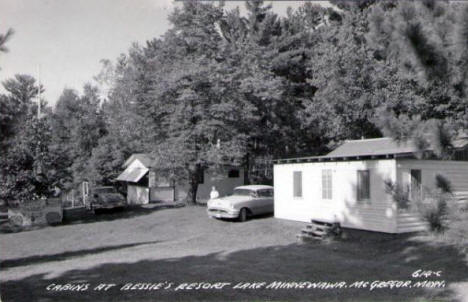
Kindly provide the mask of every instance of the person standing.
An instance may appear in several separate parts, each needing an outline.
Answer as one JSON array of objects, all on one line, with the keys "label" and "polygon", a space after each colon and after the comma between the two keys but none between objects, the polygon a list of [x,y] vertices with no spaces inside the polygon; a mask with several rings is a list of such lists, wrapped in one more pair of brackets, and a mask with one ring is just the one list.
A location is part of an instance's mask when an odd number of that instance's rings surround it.
[{"label": "person standing", "polygon": [[219,197],[219,192],[217,191],[215,186],[212,186],[212,188],[210,194],[210,199],[215,199]]}]

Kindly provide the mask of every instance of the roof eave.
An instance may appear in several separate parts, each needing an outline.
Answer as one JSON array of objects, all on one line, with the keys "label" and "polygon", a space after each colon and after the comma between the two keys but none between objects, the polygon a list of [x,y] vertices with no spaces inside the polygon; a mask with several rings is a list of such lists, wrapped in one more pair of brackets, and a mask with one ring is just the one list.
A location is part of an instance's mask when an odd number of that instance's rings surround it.
[{"label": "roof eave", "polygon": [[408,152],[404,153],[384,154],[364,155],[342,156],[321,156],[309,157],[293,158],[277,159],[273,160],[274,165],[275,164],[304,163],[329,162],[349,161],[368,160],[392,159],[397,158],[415,157],[414,152]]}]

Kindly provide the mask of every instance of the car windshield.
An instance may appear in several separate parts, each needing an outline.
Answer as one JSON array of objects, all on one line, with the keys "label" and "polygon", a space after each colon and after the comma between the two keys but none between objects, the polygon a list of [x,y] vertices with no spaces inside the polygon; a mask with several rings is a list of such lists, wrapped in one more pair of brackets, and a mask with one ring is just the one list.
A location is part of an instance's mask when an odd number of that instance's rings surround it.
[{"label": "car windshield", "polygon": [[114,193],[117,191],[112,187],[108,187],[104,188],[97,188],[95,189],[95,193],[101,193],[99,194],[106,193]]},{"label": "car windshield", "polygon": [[250,196],[255,193],[254,192],[254,191],[248,189],[244,189],[238,188],[239,189],[234,189],[233,195],[242,196]]}]

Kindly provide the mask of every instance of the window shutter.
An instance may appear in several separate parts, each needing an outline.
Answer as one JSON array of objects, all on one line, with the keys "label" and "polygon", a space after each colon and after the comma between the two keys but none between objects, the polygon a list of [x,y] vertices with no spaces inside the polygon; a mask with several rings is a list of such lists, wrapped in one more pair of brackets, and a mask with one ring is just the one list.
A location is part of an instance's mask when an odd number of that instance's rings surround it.
[{"label": "window shutter", "polygon": [[326,170],[322,170],[322,199],[332,199],[332,170],[330,169],[324,169]]},{"label": "window shutter", "polygon": [[302,197],[302,172],[300,171],[294,171],[293,174],[293,191],[294,189],[293,196],[296,197]]},{"label": "window shutter", "polygon": [[370,199],[370,175],[369,170],[359,170],[361,171],[357,171],[357,199],[360,201]]}]

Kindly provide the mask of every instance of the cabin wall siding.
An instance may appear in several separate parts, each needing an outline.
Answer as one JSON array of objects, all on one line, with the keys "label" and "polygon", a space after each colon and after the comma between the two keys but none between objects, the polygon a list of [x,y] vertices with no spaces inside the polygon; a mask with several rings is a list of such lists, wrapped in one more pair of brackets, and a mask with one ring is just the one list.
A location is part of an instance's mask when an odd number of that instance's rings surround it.
[{"label": "cabin wall siding", "polygon": [[435,176],[439,174],[447,178],[451,182],[453,191],[456,192],[468,192],[468,161],[455,161],[433,160],[418,160],[402,159],[397,161],[397,171],[398,177],[404,183],[408,184],[409,178],[406,177],[411,169],[420,169],[422,172],[422,182],[423,188],[431,189],[435,189]]},{"label": "cabin wall siding", "polygon": [[[436,188],[435,177],[438,173],[450,181],[455,196],[466,196],[468,193],[468,161],[455,161],[433,160],[424,160],[400,159],[397,163],[397,182],[407,189],[410,185],[410,171],[413,169],[421,170],[422,180],[423,198],[427,192]],[[417,211],[400,210],[398,214],[398,233],[427,230],[428,226],[427,222],[423,221]]]},{"label": "cabin wall siding", "polygon": [[[384,179],[396,180],[396,162],[392,159],[380,160],[302,163],[286,164],[278,164],[274,166],[275,208],[275,217],[280,218],[308,222],[312,219],[339,221],[343,227],[385,232],[392,233],[396,232],[396,208],[392,201],[391,196],[385,193]],[[370,170],[370,201],[357,201],[357,170]],[[322,199],[322,169],[332,169],[332,200]],[[293,197],[293,171],[302,171],[303,189],[302,199]]]}]

